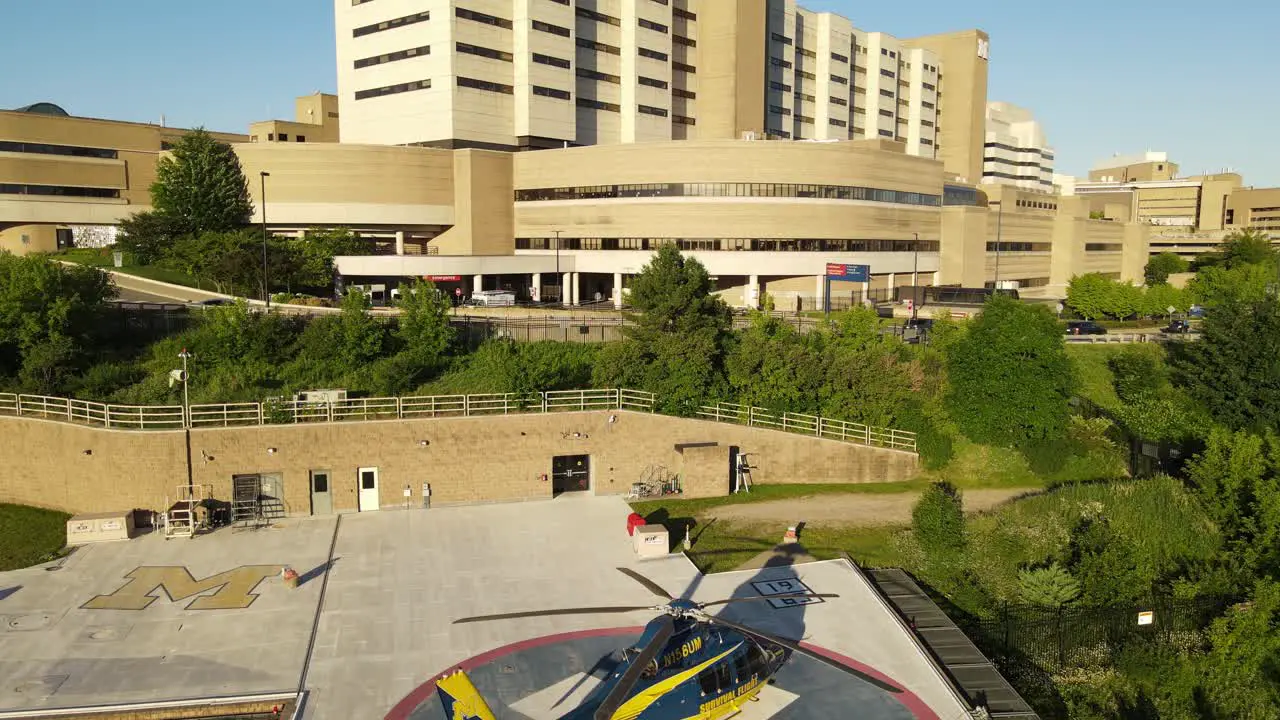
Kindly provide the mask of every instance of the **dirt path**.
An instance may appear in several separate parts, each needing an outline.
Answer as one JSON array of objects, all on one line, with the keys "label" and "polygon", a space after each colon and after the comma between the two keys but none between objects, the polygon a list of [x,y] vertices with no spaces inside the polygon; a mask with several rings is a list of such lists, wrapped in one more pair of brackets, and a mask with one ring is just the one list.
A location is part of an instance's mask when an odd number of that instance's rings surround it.
[{"label": "dirt path", "polygon": [[[791,523],[802,521],[810,525],[867,525],[909,524],[913,507],[920,495],[917,491],[891,494],[829,494],[719,507],[707,511],[706,515],[727,523],[740,522],[775,521]],[[964,508],[970,512],[985,510],[1031,491],[1030,489],[1010,489],[969,490],[963,493]]]}]

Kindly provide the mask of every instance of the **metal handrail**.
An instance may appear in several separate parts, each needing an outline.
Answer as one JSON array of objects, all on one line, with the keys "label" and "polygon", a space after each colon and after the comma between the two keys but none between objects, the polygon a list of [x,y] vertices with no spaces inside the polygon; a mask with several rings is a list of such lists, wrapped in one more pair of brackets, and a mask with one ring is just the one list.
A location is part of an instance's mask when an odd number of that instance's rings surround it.
[{"label": "metal handrail", "polygon": [[[609,410],[618,409],[653,413],[658,409],[657,396],[650,392],[620,388],[528,393],[508,393],[461,395],[355,398],[329,402],[306,402],[291,400],[190,405],[186,410],[180,406],[113,405],[52,396],[0,393],[0,413],[120,429],[138,430],[224,427],[325,422]],[[762,408],[737,403],[721,402],[698,408],[697,418],[800,434],[864,445],[916,451],[917,438],[914,432],[874,426],[801,413],[778,413]]]}]

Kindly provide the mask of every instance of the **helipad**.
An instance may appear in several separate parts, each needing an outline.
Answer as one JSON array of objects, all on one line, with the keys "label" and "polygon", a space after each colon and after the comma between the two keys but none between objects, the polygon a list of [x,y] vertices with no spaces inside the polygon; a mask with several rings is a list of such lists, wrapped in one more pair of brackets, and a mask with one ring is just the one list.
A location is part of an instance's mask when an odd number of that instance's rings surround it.
[{"label": "helipad", "polygon": [[[682,556],[637,562],[625,531],[626,504],[617,498],[563,497],[553,501],[429,510],[397,510],[321,519],[294,519],[260,532],[223,530],[192,540],[163,540],[155,536],[87,548],[72,555],[59,570],[32,569],[0,574],[0,719],[9,711],[301,691],[300,717],[318,720],[441,718],[432,680],[448,669],[466,666],[500,717],[539,720],[567,711],[606,674],[614,651],[632,641],[652,614],[565,616],[453,626],[452,620],[463,616],[573,606],[640,605],[654,598],[615,567],[637,569],[674,594],[702,601],[768,593],[781,582],[841,597],[799,607],[765,601],[727,606],[731,618],[803,642],[817,652],[894,682],[908,691],[895,696],[818,663],[797,656],[750,708],[752,718],[831,718],[856,706],[859,718],[969,718],[966,704],[864,577],[844,560],[703,576]],[[299,588],[287,588],[275,573],[286,564],[303,576]]]}]

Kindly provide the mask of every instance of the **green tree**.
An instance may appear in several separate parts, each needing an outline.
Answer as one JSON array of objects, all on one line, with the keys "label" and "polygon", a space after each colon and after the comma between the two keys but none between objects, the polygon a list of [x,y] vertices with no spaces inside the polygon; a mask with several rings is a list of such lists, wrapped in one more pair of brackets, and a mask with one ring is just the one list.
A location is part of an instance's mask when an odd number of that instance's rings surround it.
[{"label": "green tree", "polygon": [[997,296],[989,300],[980,315],[970,323],[968,331],[947,354],[949,390],[946,400],[950,414],[965,435],[978,442],[1008,446],[1059,436],[1065,431],[1074,381],[1059,324],[1047,307],[1024,304],[1007,297]]},{"label": "green tree", "polygon": [[1055,562],[1046,567],[1020,570],[1018,574],[1020,593],[1022,600],[1031,604],[1057,608],[1072,603],[1080,596],[1080,585],[1070,573]]},{"label": "green tree", "polygon": [[661,248],[633,279],[629,295],[630,303],[639,312],[627,314],[633,325],[624,328],[624,341],[609,345],[602,351],[595,375],[596,385],[608,387],[629,386],[655,393],[661,410],[691,417],[707,399],[722,394],[726,385],[723,363],[731,316],[729,309],[719,297],[713,294],[714,284],[703,265],[696,260],[684,258],[672,244]]},{"label": "green tree", "polygon": [[209,282],[219,292],[234,294],[239,291],[247,295],[260,295],[261,264],[262,260],[261,236],[247,229],[221,232],[213,231],[184,236],[175,244],[170,253],[169,264],[202,282]]},{"label": "green tree", "polygon": [[1280,583],[1268,579],[1258,582],[1248,602],[1235,606],[1213,624],[1208,633],[1210,651],[1199,661],[1203,699],[1200,717],[1236,718],[1252,720],[1275,720],[1280,717],[1280,597]]},{"label": "green tree", "polygon": [[400,313],[396,335],[403,343],[406,353],[423,365],[432,366],[441,363],[454,335],[449,319],[451,308],[451,301],[429,281],[415,280],[410,286],[400,288],[402,293],[398,302]]},{"label": "green tree", "polygon": [[1066,305],[1075,312],[1086,319],[1098,319],[1113,313],[1113,281],[1099,273],[1089,273],[1073,277],[1069,282],[1067,292]]},{"label": "green tree", "polygon": [[42,256],[17,257],[0,252],[0,375],[18,375],[24,388],[43,393],[54,392],[71,370],[79,366],[90,354],[106,343],[102,323],[107,301],[115,296],[115,289],[108,275],[95,268],[63,265]]},{"label": "green tree", "polygon": [[871,308],[857,307],[837,314],[824,329],[813,335],[812,340],[821,350],[821,366],[825,372],[825,379],[819,390],[821,415],[879,426],[892,426],[898,414],[924,386],[923,369],[908,347],[898,337],[880,332],[883,320]]},{"label": "green tree", "polygon": [[1146,397],[1159,394],[1169,386],[1168,368],[1157,353],[1151,348],[1141,345],[1130,345],[1108,360],[1107,364],[1112,373],[1115,391],[1122,402],[1131,403]]},{"label": "green tree", "polygon": [[1256,303],[1267,297],[1270,289],[1274,288],[1277,282],[1277,274],[1274,268],[1259,264],[1242,264],[1230,267],[1224,264],[1204,267],[1197,271],[1196,276],[1188,283],[1187,290],[1190,296],[1205,306],[1214,307],[1238,304]]},{"label": "green tree", "polygon": [[1081,588],[1081,601],[1090,606],[1103,606],[1136,602],[1150,595],[1154,578],[1141,572],[1135,549],[1128,539],[1113,529],[1105,517],[1085,517],[1073,529],[1066,553],[1066,566],[1079,581]]},{"label": "green tree", "polygon": [[1218,251],[1219,263],[1229,269],[1247,265],[1265,265],[1274,269],[1279,258],[1268,234],[1250,229],[1233,233],[1225,237]]},{"label": "green tree", "polygon": [[1167,284],[1168,279],[1171,274],[1188,272],[1189,263],[1179,255],[1169,252],[1162,252],[1151,257],[1146,265],[1144,275],[1146,283],[1148,287]]},{"label": "green tree", "polygon": [[1255,304],[1235,303],[1211,309],[1202,325],[1202,340],[1177,346],[1171,356],[1176,383],[1194,400],[1201,404],[1215,419],[1231,428],[1276,427],[1280,419],[1280,366],[1275,359],[1280,356],[1280,301],[1270,296]]},{"label": "green tree", "polygon": [[156,179],[150,189],[155,213],[164,216],[182,230],[183,234],[234,230],[247,224],[253,212],[246,180],[238,158],[229,144],[219,141],[201,128],[181,137],[175,142],[169,155],[161,157],[156,169]]},{"label": "green tree", "polygon": [[312,288],[324,288],[331,287],[333,283],[334,268],[333,259],[338,256],[368,254],[367,243],[346,227],[335,228],[313,228],[307,231],[303,237],[289,241],[291,249],[298,259],[299,266],[294,281],[297,285]]},{"label": "green tree", "polygon": [[822,386],[824,372],[819,355],[803,335],[781,319],[761,312],[752,312],[750,327],[738,334],[726,359],[728,381],[736,402],[778,412],[817,413],[818,388]]},{"label": "green tree", "polygon": [[1243,552],[1252,553],[1251,544],[1257,530],[1256,505],[1258,501],[1258,491],[1265,487],[1264,482],[1269,470],[1263,439],[1256,435],[1241,431],[1233,433],[1224,429],[1215,429],[1210,434],[1203,452],[1196,456],[1188,465],[1187,474],[1210,516],[1228,539],[1237,543]]},{"label": "green tree", "polygon": [[912,528],[916,541],[931,559],[944,561],[955,557],[963,551],[966,545],[965,522],[961,492],[948,481],[932,483],[921,495],[912,512]]},{"label": "green tree", "polygon": [[134,213],[120,222],[120,233],[116,245],[118,249],[128,254],[133,263],[141,265],[148,265],[158,262],[170,252],[184,231],[183,224],[169,216],[154,212]]},{"label": "green tree", "polygon": [[385,334],[383,325],[370,315],[371,302],[368,296],[356,289],[349,289],[342,300],[337,332],[338,344],[333,350],[336,356],[342,360],[347,371],[353,370],[360,366],[377,358],[382,354]]}]

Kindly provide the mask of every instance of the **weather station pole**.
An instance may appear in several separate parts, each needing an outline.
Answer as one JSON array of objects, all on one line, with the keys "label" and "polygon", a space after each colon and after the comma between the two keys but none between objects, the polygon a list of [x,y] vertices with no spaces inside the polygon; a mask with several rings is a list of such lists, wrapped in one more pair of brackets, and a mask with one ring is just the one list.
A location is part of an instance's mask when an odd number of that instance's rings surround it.
[{"label": "weather station pole", "polygon": [[183,418],[182,422],[184,429],[188,486],[189,490],[193,492],[194,485],[193,480],[192,454],[190,430],[191,420],[188,385],[188,359],[191,355],[184,346],[178,356],[182,359],[181,379],[183,394]]},{"label": "weather station pole", "polygon": [[262,216],[262,260],[263,282],[263,297],[266,309],[270,310],[270,301],[268,271],[268,238],[266,208],[266,195],[265,184],[266,178],[270,176],[270,172],[260,171],[261,192]]}]

